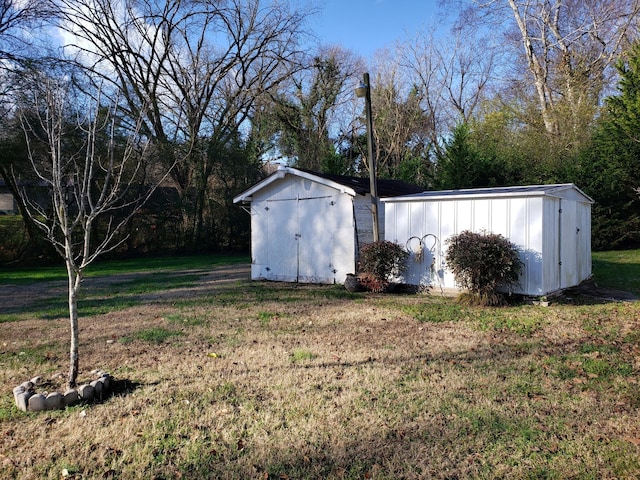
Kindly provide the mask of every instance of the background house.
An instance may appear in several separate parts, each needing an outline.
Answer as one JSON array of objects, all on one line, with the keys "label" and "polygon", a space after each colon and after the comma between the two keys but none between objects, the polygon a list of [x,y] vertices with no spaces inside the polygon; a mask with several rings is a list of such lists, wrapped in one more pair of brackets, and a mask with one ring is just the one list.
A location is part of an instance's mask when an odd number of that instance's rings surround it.
[{"label": "background house", "polygon": [[591,206],[593,200],[572,184],[530,186],[423,192],[418,194],[384,199],[385,223],[385,239],[404,245],[410,253],[409,268],[401,280],[414,285],[431,285],[436,288],[451,289],[456,288],[453,274],[445,267],[446,239],[465,230],[476,232],[485,231],[503,235],[518,247],[524,267],[519,286],[514,292],[534,296],[546,295],[578,284],[591,276]]},{"label": "background house", "polygon": [[[234,198],[234,203],[244,203],[251,216],[251,253],[252,257],[251,278],[308,283],[343,283],[348,273],[355,273],[359,247],[373,240],[373,226],[369,179],[365,178],[325,174],[282,166],[276,172]],[[378,180],[378,196],[382,198],[421,192],[421,187],[394,180]],[[381,231],[379,236],[384,239],[384,213],[379,205]]]},{"label": "background house", "polygon": [[0,179],[0,214],[13,214],[17,213],[17,206],[14,198],[11,192],[6,184],[4,180]]}]

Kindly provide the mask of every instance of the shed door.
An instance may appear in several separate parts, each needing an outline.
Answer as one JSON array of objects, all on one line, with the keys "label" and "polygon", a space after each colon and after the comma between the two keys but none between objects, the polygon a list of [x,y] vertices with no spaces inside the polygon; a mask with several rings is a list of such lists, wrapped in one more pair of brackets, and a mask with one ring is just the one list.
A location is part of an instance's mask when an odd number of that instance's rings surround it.
[{"label": "shed door", "polygon": [[577,284],[577,260],[578,254],[576,240],[576,232],[577,228],[576,219],[576,203],[568,200],[561,200],[561,207],[559,231],[560,237],[560,269],[561,273],[560,280],[560,288],[567,288]]},{"label": "shed door", "polygon": [[269,250],[268,257],[269,279],[283,281],[292,281],[324,283],[333,281],[333,273],[331,269],[333,252],[333,232],[327,228],[327,217],[330,206],[335,205],[332,196],[316,197],[268,201],[268,209]]},{"label": "shed door", "polygon": [[561,207],[559,231],[560,235],[560,261],[561,283],[560,288],[567,288],[577,285],[591,275],[590,220],[590,206],[575,201],[567,200],[561,200]]},{"label": "shed door", "polygon": [[266,268],[267,272],[266,277],[271,280],[292,282],[297,280],[297,229],[296,206],[297,200],[267,200],[267,211],[268,219],[267,226],[268,234]]}]

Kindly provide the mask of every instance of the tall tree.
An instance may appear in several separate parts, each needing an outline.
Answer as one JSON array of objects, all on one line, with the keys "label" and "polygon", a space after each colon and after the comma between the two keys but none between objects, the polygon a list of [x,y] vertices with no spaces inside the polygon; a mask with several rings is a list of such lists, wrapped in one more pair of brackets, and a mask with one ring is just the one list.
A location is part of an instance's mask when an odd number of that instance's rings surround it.
[{"label": "tall tree", "polygon": [[52,12],[48,7],[47,0],[0,0],[0,57],[3,61],[2,69],[10,68],[14,62],[21,62],[30,58],[28,47],[33,41],[32,29],[50,16]]},{"label": "tall tree", "polygon": [[640,43],[635,43],[623,58],[617,62],[616,67],[620,75],[620,79],[618,83],[618,95],[613,95],[606,98],[606,105],[610,114],[608,120],[611,124],[611,134],[615,135],[618,142],[628,144],[640,144]]},{"label": "tall tree", "polygon": [[[400,178],[401,174],[407,179],[407,170],[425,173],[424,165],[429,165],[432,145],[432,132],[433,118],[422,109],[423,92],[419,87],[408,85],[394,64],[379,69],[372,84],[371,99],[372,104],[374,139],[375,140],[377,169],[379,176],[389,178]],[[426,177],[423,182],[427,182]]]},{"label": "tall tree", "polygon": [[433,31],[420,32],[414,37],[399,46],[398,57],[399,68],[406,80],[421,93],[420,104],[429,120],[428,126],[431,130],[431,140],[434,146],[439,146],[441,138],[453,129],[459,123],[467,123],[476,112],[479,104],[484,99],[496,65],[496,46],[482,34],[470,28],[454,30],[445,37],[439,36]]},{"label": "tall tree", "polygon": [[593,140],[570,171],[573,180],[595,199],[593,210],[593,229],[594,246],[599,249],[607,248],[636,247],[640,242],[640,200],[637,195],[640,184],[640,115],[640,44],[636,43],[624,58],[615,65],[620,75],[617,95],[607,96],[604,112],[593,135]]},{"label": "tall tree", "polygon": [[463,11],[458,25],[480,24],[489,26],[496,31],[503,31],[506,39],[512,39],[519,48],[519,57],[524,60],[545,130],[554,136],[564,129],[578,131],[588,126],[595,113],[593,106],[597,104],[611,70],[610,67],[635,34],[640,12],[640,3],[636,0],[591,0],[569,1],[492,0],[488,1],[474,0],[473,5]]},{"label": "tall tree", "polygon": [[161,157],[170,163],[177,162],[171,178],[181,195],[185,215],[182,227],[185,241],[193,247],[206,244],[211,235],[203,229],[212,213],[209,198],[215,183],[211,177],[214,171],[206,153],[212,144],[225,145],[246,123],[257,98],[289,77],[298,66],[298,43],[304,21],[304,11],[290,9],[286,2],[267,2],[263,0],[231,0],[223,2],[188,0],[157,1],[147,0],[58,0],[60,25],[70,36],[69,51],[75,52],[79,61],[105,82],[110,82],[134,120],[144,113],[143,131],[157,144]]},{"label": "tall tree", "polygon": [[349,165],[336,161],[342,134],[347,129],[345,110],[352,105],[353,87],[352,79],[361,68],[360,61],[347,51],[337,47],[320,49],[308,63],[307,67],[294,75],[276,91],[272,92],[271,98],[255,116],[255,124],[261,136],[271,142],[278,155],[287,159],[297,167],[340,174],[349,169]]},{"label": "tall tree", "polygon": [[476,146],[470,137],[470,126],[461,122],[453,131],[449,140],[445,141],[444,152],[437,155],[437,162],[435,180],[435,187],[441,189],[453,189],[498,186],[503,186],[507,179],[507,172],[503,163],[496,158],[489,157]]},{"label": "tall tree", "polygon": [[[0,176],[14,197],[19,211],[23,219],[27,235],[25,247],[17,259],[21,260],[35,252],[42,255],[41,242],[41,235],[35,224],[27,213],[27,209],[19,194],[19,185],[15,184],[13,172],[27,173],[29,168],[21,129],[14,113],[15,109],[16,95],[24,86],[24,71],[33,68],[35,63],[40,63],[47,50],[46,39],[40,39],[32,33],[38,30],[42,23],[49,19],[52,13],[48,6],[48,0],[0,0],[0,146]],[[36,68],[47,68],[44,62]]]}]

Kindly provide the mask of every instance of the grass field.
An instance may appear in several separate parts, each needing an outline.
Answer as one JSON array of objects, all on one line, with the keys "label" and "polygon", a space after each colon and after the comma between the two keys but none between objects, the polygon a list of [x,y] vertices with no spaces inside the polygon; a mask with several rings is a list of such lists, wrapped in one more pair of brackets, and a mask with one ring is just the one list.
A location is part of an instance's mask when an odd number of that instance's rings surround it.
[{"label": "grass field", "polygon": [[[148,479],[205,478],[339,479],[452,478],[566,479],[640,478],[640,303],[605,302],[576,298],[543,306],[519,305],[503,308],[476,308],[457,305],[453,299],[430,295],[351,294],[337,286],[298,285],[247,281],[248,267],[228,264],[246,259],[193,258],[164,266],[164,260],[103,265],[87,280],[81,303],[81,378],[95,367],[111,371],[117,382],[116,394],[102,402],[53,412],[23,414],[13,404],[12,387],[38,374],[54,388],[58,372],[67,372],[67,321],[64,317],[64,276],[0,271],[0,478]],[[594,255],[594,278],[599,284],[640,293],[640,252],[607,252]],[[20,289],[34,292],[21,299],[10,293]]]}]

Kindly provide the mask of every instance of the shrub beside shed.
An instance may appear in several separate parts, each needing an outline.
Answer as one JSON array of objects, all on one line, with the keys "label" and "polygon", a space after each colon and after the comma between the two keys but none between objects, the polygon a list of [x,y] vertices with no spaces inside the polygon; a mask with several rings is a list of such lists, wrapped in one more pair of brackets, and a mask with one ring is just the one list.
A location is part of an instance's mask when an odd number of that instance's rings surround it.
[{"label": "shrub beside shed", "polygon": [[591,276],[591,205],[594,201],[573,184],[540,185],[424,192],[405,196],[383,199],[385,215],[385,239],[404,245],[410,253],[409,267],[401,280],[412,285],[429,285],[437,289],[457,289],[453,275],[447,268],[445,258],[448,238],[465,230],[476,232],[484,231],[503,235],[518,247],[524,265],[519,287],[512,292],[532,296],[544,296],[579,284]]}]

